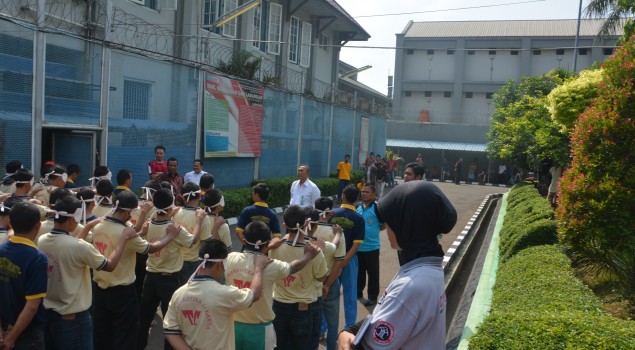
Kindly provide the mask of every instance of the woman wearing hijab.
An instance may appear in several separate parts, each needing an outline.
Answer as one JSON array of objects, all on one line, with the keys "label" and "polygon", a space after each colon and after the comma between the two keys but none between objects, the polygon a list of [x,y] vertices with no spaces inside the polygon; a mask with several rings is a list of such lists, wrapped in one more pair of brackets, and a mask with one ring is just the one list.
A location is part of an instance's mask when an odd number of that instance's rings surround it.
[{"label": "woman wearing hijab", "polygon": [[388,226],[387,231],[392,248],[401,250],[401,267],[378,302],[373,312],[365,320],[343,330],[338,337],[339,349],[346,350],[358,345],[365,349],[445,349],[446,303],[442,262],[444,254],[436,236],[441,233],[448,233],[455,225],[457,218],[456,210],[439,188],[430,182],[412,181],[397,187],[380,200],[378,207]]}]

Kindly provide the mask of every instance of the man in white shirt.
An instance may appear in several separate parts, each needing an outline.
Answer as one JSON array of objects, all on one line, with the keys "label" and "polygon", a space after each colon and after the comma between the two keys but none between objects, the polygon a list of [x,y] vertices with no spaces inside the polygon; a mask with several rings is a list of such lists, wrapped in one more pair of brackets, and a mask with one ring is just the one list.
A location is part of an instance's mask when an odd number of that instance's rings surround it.
[{"label": "man in white shirt", "polygon": [[195,184],[200,185],[200,179],[202,175],[208,173],[203,170],[202,169],[202,161],[199,159],[195,159],[193,163],[193,171],[187,172],[184,178],[184,183],[190,182],[194,182]]},{"label": "man in white shirt", "polygon": [[305,164],[301,164],[298,168],[297,173],[298,179],[292,183],[290,190],[291,197],[290,201],[290,205],[298,205],[302,207],[313,207],[316,199],[317,199],[321,196],[319,188],[309,178],[309,166]]}]

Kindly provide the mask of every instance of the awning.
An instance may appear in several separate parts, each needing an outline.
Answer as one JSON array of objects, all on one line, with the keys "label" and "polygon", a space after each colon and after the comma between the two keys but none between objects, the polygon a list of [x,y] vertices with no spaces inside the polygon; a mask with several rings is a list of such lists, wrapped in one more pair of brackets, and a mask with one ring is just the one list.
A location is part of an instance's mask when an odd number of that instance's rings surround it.
[{"label": "awning", "polygon": [[396,139],[387,139],[386,147],[418,148],[416,149],[430,149],[454,151],[484,152],[486,152],[486,144],[462,143],[453,142],[431,141],[414,140]]}]

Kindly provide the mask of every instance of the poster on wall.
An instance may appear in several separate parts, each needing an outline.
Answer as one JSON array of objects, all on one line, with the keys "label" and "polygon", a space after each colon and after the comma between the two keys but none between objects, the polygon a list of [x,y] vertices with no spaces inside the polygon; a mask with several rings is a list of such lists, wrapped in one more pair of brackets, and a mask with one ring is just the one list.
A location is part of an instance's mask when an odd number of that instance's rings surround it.
[{"label": "poster on wall", "polygon": [[262,125],[263,113],[264,87],[249,81],[233,79],[215,74],[205,72],[205,84],[203,114],[204,124],[204,153],[206,158],[213,157],[251,157],[260,156],[261,152]]},{"label": "poster on wall", "polygon": [[360,143],[359,148],[359,154],[358,159],[360,167],[364,167],[366,158],[369,152],[368,148],[369,142],[369,118],[365,117],[362,117],[361,120]]}]

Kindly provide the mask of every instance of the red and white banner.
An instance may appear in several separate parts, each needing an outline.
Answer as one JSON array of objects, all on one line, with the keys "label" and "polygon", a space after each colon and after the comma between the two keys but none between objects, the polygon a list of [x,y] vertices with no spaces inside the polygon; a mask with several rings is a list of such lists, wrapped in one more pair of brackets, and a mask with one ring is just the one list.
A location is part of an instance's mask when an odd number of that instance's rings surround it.
[{"label": "red and white banner", "polygon": [[261,152],[262,124],[263,116],[264,87],[253,82],[233,79],[215,74],[206,72],[203,114],[204,122],[204,143],[205,157],[249,157],[260,156]]}]

